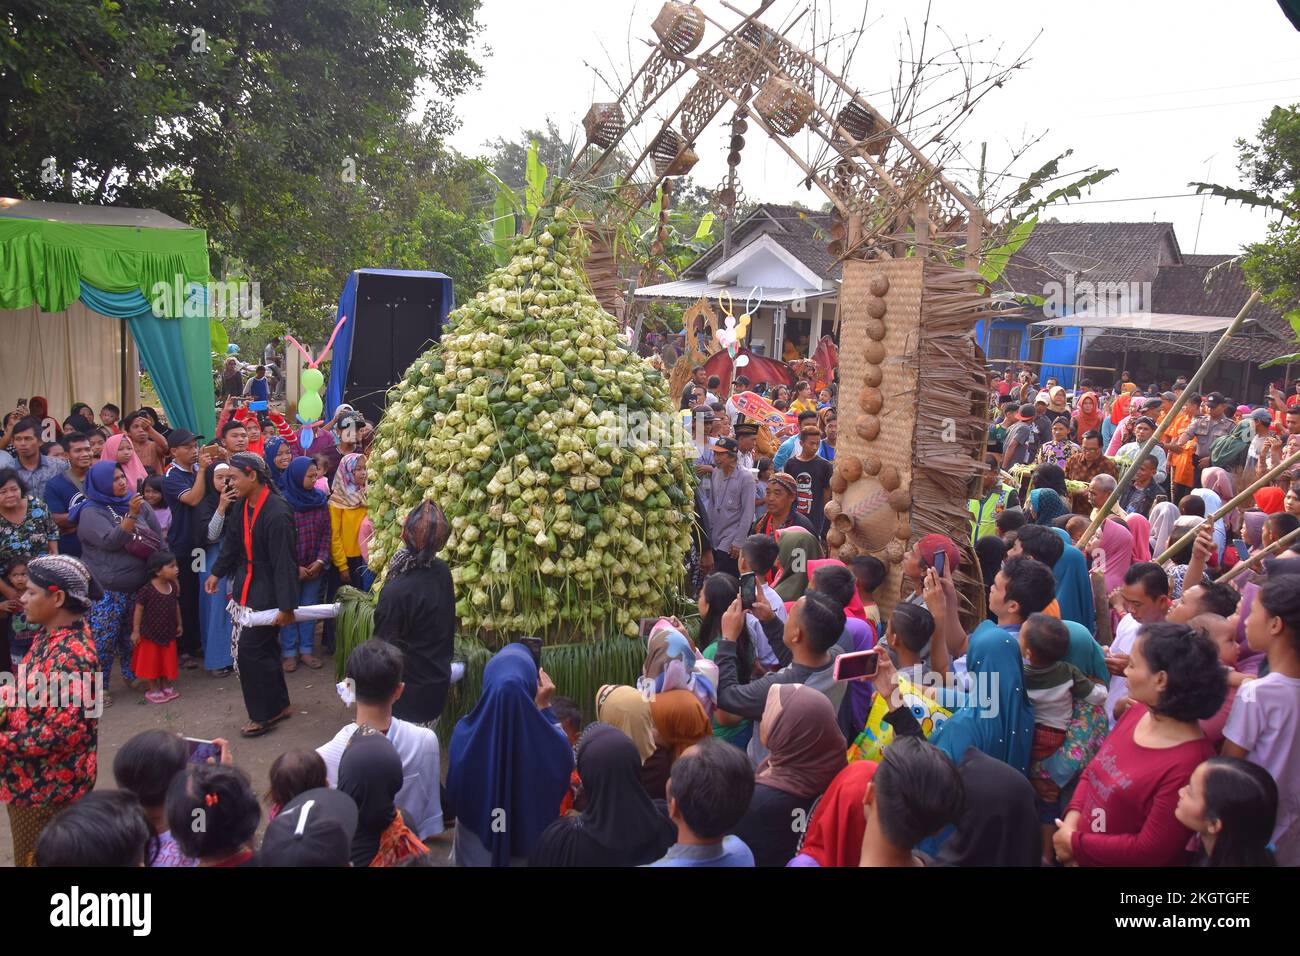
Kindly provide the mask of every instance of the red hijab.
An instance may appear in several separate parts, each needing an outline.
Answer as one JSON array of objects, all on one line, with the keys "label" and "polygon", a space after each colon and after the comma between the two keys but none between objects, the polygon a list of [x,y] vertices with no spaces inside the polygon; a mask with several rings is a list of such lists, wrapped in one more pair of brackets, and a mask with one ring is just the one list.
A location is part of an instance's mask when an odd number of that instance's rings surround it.
[{"label": "red hijab", "polygon": [[[1100,430],[1105,417],[1100,410],[1100,403],[1095,393],[1090,391],[1084,393],[1080,399],[1075,416],[1077,423],[1077,433],[1080,438],[1086,431]],[[1092,411],[1086,411],[1084,403],[1092,402]]]},{"label": "red hijab", "polygon": [[1285,491],[1276,487],[1265,487],[1255,493],[1254,498],[1256,504],[1259,509],[1267,514],[1274,514],[1284,510]]},{"label": "red hijab", "polygon": [[862,843],[865,832],[863,805],[867,786],[879,766],[876,762],[863,760],[851,763],[837,774],[818,803],[812,817],[802,851],[823,867],[858,867],[860,860]]},{"label": "red hijab", "polygon": [[1112,406],[1110,418],[1112,424],[1119,425],[1130,413],[1130,408],[1132,397],[1131,393],[1125,392],[1116,398]]}]

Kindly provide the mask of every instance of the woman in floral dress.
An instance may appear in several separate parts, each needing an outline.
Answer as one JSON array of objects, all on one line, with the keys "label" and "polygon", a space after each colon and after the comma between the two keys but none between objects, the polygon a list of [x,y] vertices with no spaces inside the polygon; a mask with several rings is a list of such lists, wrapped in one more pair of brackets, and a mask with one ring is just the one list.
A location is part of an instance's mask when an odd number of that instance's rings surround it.
[{"label": "woman in floral dress", "polygon": [[99,696],[94,680],[98,673],[95,645],[84,616],[101,591],[84,564],[68,555],[37,557],[28,564],[28,586],[21,599],[29,622],[41,625],[25,661],[25,700],[17,700],[17,686],[8,683],[0,693],[0,803],[7,803],[16,866],[31,866],[39,833],[57,813],[92,789],[96,781]]}]

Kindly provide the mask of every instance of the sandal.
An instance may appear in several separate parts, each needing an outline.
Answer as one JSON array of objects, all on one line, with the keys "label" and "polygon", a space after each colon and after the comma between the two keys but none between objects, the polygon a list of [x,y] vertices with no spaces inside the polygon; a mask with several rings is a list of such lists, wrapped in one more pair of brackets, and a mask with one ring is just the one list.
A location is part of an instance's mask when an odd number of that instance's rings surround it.
[{"label": "sandal", "polygon": [[298,666],[298,662],[296,657],[286,657],[282,659],[282,668],[285,673],[291,673],[295,672]]},{"label": "sandal", "polygon": [[318,670],[323,667],[323,663],[317,658],[309,654],[304,654],[301,658],[301,662],[310,669]]},{"label": "sandal", "polygon": [[251,721],[241,728],[240,732],[243,737],[248,738],[259,737],[269,732],[272,728],[272,722],[262,723]]},{"label": "sandal", "polygon": [[293,710],[291,706],[285,708],[281,713],[266,723],[268,727],[293,716]]}]

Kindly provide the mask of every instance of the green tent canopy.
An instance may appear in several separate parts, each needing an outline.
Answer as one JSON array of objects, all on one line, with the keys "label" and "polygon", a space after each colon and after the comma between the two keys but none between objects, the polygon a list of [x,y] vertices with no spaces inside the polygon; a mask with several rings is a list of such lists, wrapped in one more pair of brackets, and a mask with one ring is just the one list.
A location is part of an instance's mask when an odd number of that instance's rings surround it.
[{"label": "green tent canopy", "polygon": [[[0,369],[0,385],[30,385],[26,393],[45,394],[64,415],[72,400],[91,399],[84,391],[108,363],[110,348],[125,359],[126,341],[119,333],[121,324],[129,329],[171,424],[211,437],[216,426],[211,371],[211,340],[207,308],[185,310],[187,291],[197,287],[204,291],[192,300],[202,303],[210,277],[206,233],[152,210],[0,199],[0,318],[7,336],[16,332],[27,340],[4,352],[13,368]],[[118,321],[119,331],[86,322],[85,315]],[[125,365],[119,395],[128,392]]]}]

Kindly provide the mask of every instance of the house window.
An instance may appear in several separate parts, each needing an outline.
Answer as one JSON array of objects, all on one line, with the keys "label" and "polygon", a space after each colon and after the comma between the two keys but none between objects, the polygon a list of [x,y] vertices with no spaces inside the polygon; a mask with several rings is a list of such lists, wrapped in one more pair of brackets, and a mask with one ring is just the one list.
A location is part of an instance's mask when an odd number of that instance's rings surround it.
[{"label": "house window", "polygon": [[1014,360],[1020,358],[1020,349],[1022,334],[1019,329],[1000,329],[996,328],[991,331],[989,343],[988,360]]}]

